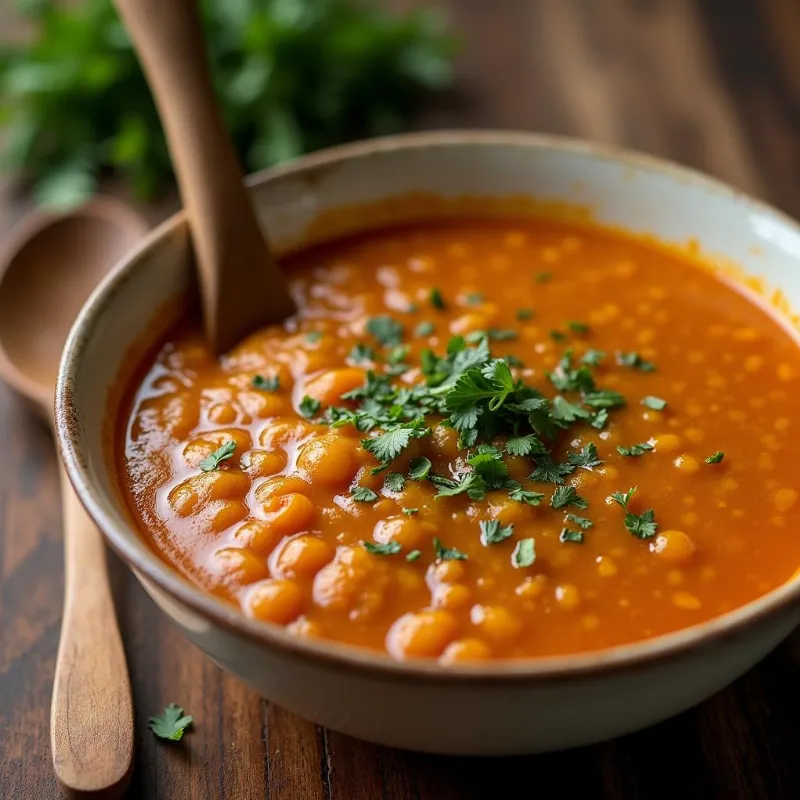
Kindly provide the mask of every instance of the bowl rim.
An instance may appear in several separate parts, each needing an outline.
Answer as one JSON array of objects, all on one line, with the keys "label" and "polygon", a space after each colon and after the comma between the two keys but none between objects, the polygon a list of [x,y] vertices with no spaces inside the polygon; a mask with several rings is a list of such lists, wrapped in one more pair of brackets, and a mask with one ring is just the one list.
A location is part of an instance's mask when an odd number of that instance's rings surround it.
[{"label": "bowl rim", "polygon": [[[800,597],[800,570],[788,581],[752,601],[706,621],[662,635],[622,645],[569,654],[448,666],[425,660],[396,661],[387,654],[327,640],[304,639],[288,633],[283,626],[251,619],[233,606],[200,589],[165,562],[147,545],[133,525],[119,525],[104,509],[103,494],[91,481],[87,459],[82,453],[83,435],[75,402],[75,372],[82,359],[88,337],[106,302],[137,264],[166,237],[177,234],[188,222],[182,209],[154,229],[108,273],[84,305],[68,337],[60,365],[55,397],[56,434],[60,455],[79,498],[107,542],[133,572],[203,618],[254,643],[283,651],[286,655],[333,668],[345,669],[392,680],[476,685],[542,682],[630,671],[723,642],[782,612],[788,613]],[[744,210],[767,215],[800,238],[800,225],[778,209],[699,171],[632,150],[556,135],[500,130],[439,130],[374,138],[328,148],[248,176],[245,183],[250,188],[385,152],[443,147],[482,145],[490,147],[513,146],[603,159],[693,185],[718,196],[744,206]],[[132,528],[137,540],[129,539],[124,530]]]}]

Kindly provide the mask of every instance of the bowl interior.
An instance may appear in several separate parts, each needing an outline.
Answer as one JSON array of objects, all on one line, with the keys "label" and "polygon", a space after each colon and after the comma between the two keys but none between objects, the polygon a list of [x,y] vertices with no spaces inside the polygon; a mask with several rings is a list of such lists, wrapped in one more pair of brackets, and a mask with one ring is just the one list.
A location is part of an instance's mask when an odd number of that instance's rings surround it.
[{"label": "bowl interior", "polygon": [[[760,290],[762,299],[785,310],[800,307],[800,228],[781,214],[699,174],[647,158],[558,139],[516,134],[444,134],[398,137],[334,149],[252,178],[250,182],[258,215],[277,253],[366,228],[469,208],[501,213],[525,211],[574,216],[682,246],[697,246],[724,271]],[[59,440],[71,477],[84,503],[113,545],[130,563],[165,589],[233,626],[287,644],[289,635],[266,624],[252,622],[182,580],[153,553],[136,532],[115,487],[114,469],[109,459],[108,412],[120,398],[120,377],[148,340],[152,342],[172,319],[179,300],[191,291],[192,276],[189,235],[182,215],[160,226],[93,294],[72,331],[61,367],[56,402]],[[774,592],[722,618],[659,639],[593,654],[593,663],[610,662],[678,645],[737,624],[790,601],[800,590],[797,578]],[[581,655],[540,660],[557,665],[581,663]],[[317,645],[304,643],[292,646],[314,649]],[[520,669],[492,665],[489,670]],[[787,326],[796,321],[785,312]]]}]

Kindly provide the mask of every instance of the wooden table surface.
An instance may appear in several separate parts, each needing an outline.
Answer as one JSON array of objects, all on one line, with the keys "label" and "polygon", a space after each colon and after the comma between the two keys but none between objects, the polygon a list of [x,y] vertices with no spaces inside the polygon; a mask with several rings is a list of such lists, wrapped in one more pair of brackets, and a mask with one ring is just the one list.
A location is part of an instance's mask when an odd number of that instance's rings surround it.
[{"label": "wooden table surface", "polygon": [[[668,798],[779,799],[800,797],[800,632],[727,690],[687,713],[642,733],[592,747],[554,755],[494,760],[442,758],[383,749],[319,728],[265,702],[208,661],[167,622],[125,568],[113,557],[111,567],[137,708],[136,765],[129,798],[269,798],[273,800],[440,800],[505,797],[531,795],[622,800]],[[647,151],[705,170],[800,217],[800,0],[452,0],[444,4],[466,42],[458,63],[458,89],[422,114],[420,127],[504,127],[578,135]],[[5,453],[0,470],[0,799],[43,800],[59,796],[50,767],[48,715],[62,601],[62,550],[55,456],[48,432],[6,389],[0,389],[0,442]],[[178,746],[161,745],[146,728],[146,717],[175,700],[195,715],[195,730]],[[0,197],[0,234],[24,211],[24,204],[4,189]]]}]

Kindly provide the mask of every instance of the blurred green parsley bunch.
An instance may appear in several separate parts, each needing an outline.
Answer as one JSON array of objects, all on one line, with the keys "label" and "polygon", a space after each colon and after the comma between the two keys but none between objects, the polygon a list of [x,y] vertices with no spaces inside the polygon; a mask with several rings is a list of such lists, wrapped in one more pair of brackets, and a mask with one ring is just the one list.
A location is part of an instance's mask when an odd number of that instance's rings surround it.
[{"label": "blurred green parsley bunch", "polygon": [[[225,117],[246,171],[256,170],[312,150],[349,139],[392,132],[405,126],[421,94],[449,84],[454,43],[436,16],[422,8],[398,18],[367,0],[201,0],[213,74]],[[0,169],[18,169],[33,181],[39,204],[62,207],[74,205],[93,193],[98,176],[109,169],[121,174],[141,200],[154,197],[169,181],[172,172],[163,135],[151,96],[128,38],[110,0],[89,0],[68,4],[44,0],[27,0],[17,3],[34,24],[35,38],[23,44],[0,46]]]}]

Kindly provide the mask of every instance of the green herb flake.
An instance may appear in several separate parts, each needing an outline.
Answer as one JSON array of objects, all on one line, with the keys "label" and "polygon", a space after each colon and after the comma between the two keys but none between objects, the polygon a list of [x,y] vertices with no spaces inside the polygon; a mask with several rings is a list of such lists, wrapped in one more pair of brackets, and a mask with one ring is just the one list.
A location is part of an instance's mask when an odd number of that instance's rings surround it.
[{"label": "green herb flake", "polygon": [[432,465],[431,461],[427,457],[421,456],[413,458],[409,465],[409,469],[408,476],[411,480],[418,481],[424,480],[429,475]]},{"label": "green herb flake", "polygon": [[539,438],[534,434],[528,434],[523,436],[515,436],[508,439],[506,443],[506,452],[511,455],[520,456],[525,456],[533,454],[547,454],[547,449]]},{"label": "green herb flake", "polygon": [[646,452],[654,450],[654,446],[648,442],[643,442],[641,443],[634,444],[629,447],[619,446],[616,448],[620,455],[628,457],[637,457],[642,455]]},{"label": "green herb flake", "polygon": [[593,527],[593,522],[587,518],[570,513],[565,515],[565,521],[573,523],[577,525],[581,528],[585,530]]},{"label": "green herb flake", "polygon": [[401,512],[407,516],[411,516],[419,512],[419,508],[415,508],[403,507]]},{"label": "green herb flake", "polygon": [[604,463],[603,461],[599,459],[596,446],[592,443],[588,443],[577,453],[569,453],[567,457],[568,463],[574,466],[583,468],[589,470]]},{"label": "green herb flake", "polygon": [[432,307],[438,310],[445,310],[446,305],[441,292],[439,288],[431,288],[429,295],[429,301]]},{"label": "green herb flake", "polygon": [[348,358],[357,364],[367,362],[374,362],[376,358],[375,350],[371,347],[362,343],[358,343],[353,347],[348,356]]},{"label": "green herb flake", "polygon": [[724,458],[724,451],[716,451],[715,453],[705,459],[705,464],[717,464],[721,462]]},{"label": "green herb flake", "polygon": [[413,562],[417,560],[421,557],[422,553],[419,549],[415,549],[411,551],[406,555],[406,562]]},{"label": "green herb flake", "polygon": [[277,391],[279,388],[279,378],[276,376],[264,376],[256,373],[251,382],[253,387],[258,390],[267,391]]},{"label": "green herb flake", "polygon": [[467,305],[472,306],[478,305],[485,301],[484,295],[478,292],[470,292],[465,297],[465,301]]},{"label": "green herb flake", "polygon": [[433,538],[433,544],[437,559],[442,561],[455,560],[467,560],[467,554],[455,548],[449,548],[444,546],[438,538]]},{"label": "green herb flake", "polygon": [[426,435],[427,431],[421,427],[421,419],[410,423],[400,424],[374,438],[362,440],[361,444],[364,449],[371,453],[383,464],[388,464],[393,460],[410,444],[411,440]]},{"label": "green herb flake", "polygon": [[399,492],[403,490],[405,483],[405,477],[399,473],[388,473],[384,480],[384,488],[392,492]]},{"label": "green herb flake", "polygon": [[435,325],[430,321],[425,320],[419,323],[415,330],[415,335],[421,337],[428,337],[434,334],[435,330]]},{"label": "green herb flake", "polygon": [[533,309],[529,308],[519,308],[516,312],[516,319],[519,321],[527,321],[532,319],[534,315]]},{"label": "green herb flake", "polygon": [[351,493],[352,499],[357,502],[372,503],[378,500],[378,495],[370,488],[362,486],[357,486],[352,488]]},{"label": "green herb flake", "polygon": [[658,525],[654,520],[654,513],[653,509],[649,509],[639,515],[629,512],[625,514],[624,524],[627,530],[635,537],[641,539],[648,539],[654,537],[657,532]]},{"label": "green herb flake", "polygon": [[230,440],[221,445],[221,446],[199,462],[199,468],[204,472],[210,472],[218,469],[221,463],[230,459],[234,455],[236,448],[236,441]]},{"label": "green herb flake", "polygon": [[542,493],[526,490],[519,486],[510,489],[509,496],[511,500],[537,507],[546,496]]},{"label": "green herb flake", "polygon": [[387,315],[374,317],[369,319],[366,324],[366,331],[384,346],[395,346],[401,344],[404,331],[403,325],[393,318]]},{"label": "green herb flake", "polygon": [[571,506],[582,509],[588,508],[588,501],[581,497],[573,486],[569,485],[561,485],[556,488],[551,498],[551,506],[555,509]]},{"label": "green herb flake", "polygon": [[603,430],[608,420],[608,411],[605,409],[601,409],[591,417],[590,425],[596,429]]},{"label": "green herb flake", "polygon": [[555,463],[549,455],[544,455],[536,458],[536,467],[530,476],[530,480],[541,482],[560,484],[564,484],[564,477],[574,472],[575,466],[568,463]]},{"label": "green herb flake", "polygon": [[193,722],[193,716],[184,714],[184,709],[173,703],[166,707],[161,714],[149,717],[148,726],[153,733],[159,738],[171,741],[180,741],[186,731]]},{"label": "green herb flake", "polygon": [[636,492],[638,487],[634,486],[625,492],[618,491],[613,493],[610,497],[611,499],[625,509],[627,509],[629,503],[632,497]]},{"label": "green herb flake", "polygon": [[585,334],[590,331],[590,327],[588,324],[578,321],[571,320],[566,322],[566,327],[573,332],[581,334]]},{"label": "green herb flake", "polygon": [[641,401],[642,405],[650,409],[660,411],[667,407],[667,401],[655,396],[645,396]]},{"label": "green herb flake", "polygon": [[563,543],[574,543],[583,544],[585,536],[583,532],[574,530],[567,527],[563,527],[559,535],[559,541]]},{"label": "green herb flake", "polygon": [[514,524],[502,525],[499,520],[493,520],[489,521],[479,521],[481,543],[485,546],[499,543],[507,539],[513,535]]},{"label": "green herb flake", "polygon": [[554,342],[560,343],[565,341],[567,337],[564,333],[558,330],[553,329],[549,331],[549,335]]},{"label": "green herb flake", "polygon": [[636,352],[615,352],[615,360],[618,365],[635,369],[645,372],[651,372],[655,370],[655,365],[645,360]]},{"label": "green herb flake", "polygon": [[310,331],[305,334],[305,339],[308,343],[312,344],[316,344],[320,341],[322,337],[322,333],[319,331]]},{"label": "green herb flake", "polygon": [[517,568],[524,568],[532,566],[535,562],[536,558],[535,541],[533,538],[524,538],[518,542],[512,554],[511,559],[512,565]]},{"label": "green herb flake", "polygon": [[597,390],[585,394],[583,398],[584,404],[593,409],[610,409],[624,407],[626,404],[624,396],[618,392],[610,390]]},{"label": "green herb flake", "polygon": [[372,555],[379,555],[383,556],[388,555],[395,555],[401,552],[401,547],[400,543],[396,541],[392,541],[384,543],[378,543],[370,541],[364,541],[363,544],[366,551]]},{"label": "green herb flake", "polygon": [[590,366],[596,366],[600,364],[606,356],[607,354],[603,351],[592,349],[588,349],[581,358],[581,363]]},{"label": "green herb flake", "polygon": [[300,414],[307,419],[314,417],[319,412],[321,405],[320,401],[305,394],[300,403],[298,409]]},{"label": "green herb flake", "polygon": [[554,275],[550,272],[538,272],[534,277],[535,282],[539,284],[544,284],[549,283],[552,279]]}]

